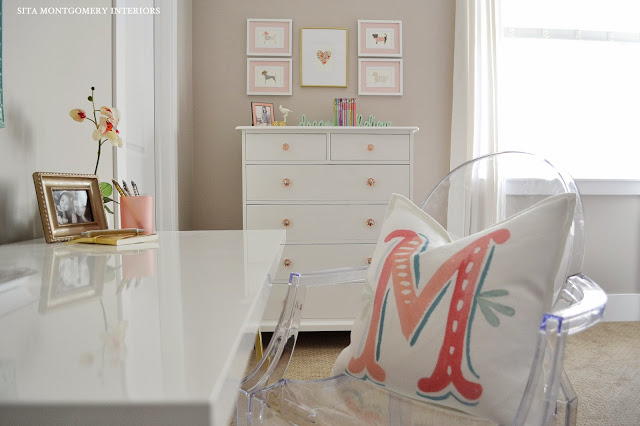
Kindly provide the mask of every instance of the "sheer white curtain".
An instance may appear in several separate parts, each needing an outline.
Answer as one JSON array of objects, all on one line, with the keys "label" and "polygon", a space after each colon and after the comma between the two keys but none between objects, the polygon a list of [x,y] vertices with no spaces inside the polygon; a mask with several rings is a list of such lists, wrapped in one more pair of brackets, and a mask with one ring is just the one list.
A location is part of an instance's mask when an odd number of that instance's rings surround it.
[{"label": "sheer white curtain", "polygon": [[[498,148],[497,105],[497,55],[499,35],[499,0],[456,0],[454,63],[450,168],[452,169],[467,161],[482,155],[496,152]],[[463,233],[475,223],[482,223],[486,218],[499,215],[504,207],[502,200],[498,198],[500,183],[493,167],[474,168],[463,184],[471,189],[466,192],[467,200],[449,200],[449,205],[455,207],[448,210],[448,222],[461,228],[453,230],[450,226],[450,231]],[[487,194],[494,193],[493,201],[488,203],[479,201],[490,199]],[[485,194],[481,198],[477,194]]]},{"label": "sheer white curtain", "polygon": [[499,0],[456,0],[452,120],[450,165],[451,169],[468,160],[484,154],[497,152],[497,115],[496,52],[498,48],[498,34]]}]

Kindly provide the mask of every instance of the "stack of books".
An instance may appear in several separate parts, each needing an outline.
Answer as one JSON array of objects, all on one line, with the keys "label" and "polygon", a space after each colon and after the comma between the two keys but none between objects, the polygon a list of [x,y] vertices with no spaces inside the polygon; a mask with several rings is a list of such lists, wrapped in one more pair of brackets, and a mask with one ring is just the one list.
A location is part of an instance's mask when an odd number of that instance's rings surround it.
[{"label": "stack of books", "polygon": [[357,102],[356,98],[334,98],[334,126],[356,126],[356,110]]}]

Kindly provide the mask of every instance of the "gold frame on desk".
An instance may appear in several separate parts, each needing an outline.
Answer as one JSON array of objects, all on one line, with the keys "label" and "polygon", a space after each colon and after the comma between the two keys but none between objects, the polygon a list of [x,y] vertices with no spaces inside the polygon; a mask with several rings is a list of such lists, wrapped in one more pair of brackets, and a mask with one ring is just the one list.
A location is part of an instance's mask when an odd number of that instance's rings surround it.
[{"label": "gold frame on desk", "polygon": [[[108,227],[105,215],[103,200],[99,185],[99,181],[97,175],[79,174],[70,174],[50,172],[34,172],[33,177],[46,243],[69,240],[85,231],[107,229]],[[85,207],[89,209],[88,215],[76,223],[63,216],[59,216],[56,208],[65,192],[71,194],[86,195],[86,203]]]},{"label": "gold frame on desk", "polygon": [[348,83],[348,28],[316,27],[300,28],[300,87],[347,87]]}]

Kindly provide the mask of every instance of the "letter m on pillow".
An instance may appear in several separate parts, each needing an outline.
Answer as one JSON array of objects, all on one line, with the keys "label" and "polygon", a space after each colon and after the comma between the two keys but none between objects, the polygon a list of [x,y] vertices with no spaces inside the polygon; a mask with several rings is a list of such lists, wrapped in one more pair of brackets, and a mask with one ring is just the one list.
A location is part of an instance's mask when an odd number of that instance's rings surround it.
[{"label": "letter m on pillow", "polygon": [[[491,324],[492,308],[506,315],[514,315],[514,310],[503,305],[478,298],[485,277],[490,267],[496,245],[504,244],[511,237],[508,229],[499,229],[475,239],[443,262],[425,285],[420,285],[420,257],[429,255],[425,251],[429,243],[428,237],[409,230],[394,230],[383,239],[389,246],[382,261],[382,266],[374,296],[371,316],[362,352],[348,362],[348,372],[353,375],[364,375],[374,381],[383,384],[386,378],[386,372],[379,362],[385,318],[391,291],[395,301],[402,334],[408,345],[413,346],[434,310],[447,292],[451,297],[445,329],[440,331],[445,335],[434,370],[418,373],[426,376],[416,377],[417,395],[432,399],[444,399],[452,396],[465,405],[475,405],[482,394],[483,388],[476,377],[465,377],[463,371],[473,371],[467,352],[467,348],[476,302]],[[495,290],[485,297],[505,296],[507,291]],[[469,364],[463,370],[463,361]]]}]

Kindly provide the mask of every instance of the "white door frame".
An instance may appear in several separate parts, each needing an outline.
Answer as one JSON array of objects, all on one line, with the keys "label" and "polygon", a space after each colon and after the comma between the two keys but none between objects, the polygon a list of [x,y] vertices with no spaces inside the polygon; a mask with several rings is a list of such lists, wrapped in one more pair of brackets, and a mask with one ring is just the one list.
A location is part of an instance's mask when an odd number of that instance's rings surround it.
[{"label": "white door frame", "polygon": [[[170,0],[154,0],[154,7],[159,8],[160,13],[154,16],[154,74],[147,77],[154,79],[154,105],[155,109],[154,124],[155,170],[155,208],[156,212],[155,229],[161,231],[178,231],[178,185],[177,140],[178,131],[177,120],[177,3]],[[117,106],[118,90],[129,90],[122,75],[124,64],[123,58],[127,44],[117,23],[120,15],[113,15],[113,102]],[[118,150],[114,147],[114,175],[118,181],[126,174],[126,150]],[[124,6],[124,0],[113,0],[113,7]],[[116,209],[116,226],[119,226],[119,209]]]},{"label": "white door frame", "polygon": [[178,156],[177,147],[178,137],[177,106],[178,102],[177,89],[177,18],[178,2],[171,0],[155,0],[155,7],[160,9],[160,14],[155,15],[154,24],[155,110],[156,176],[156,230],[177,231],[179,226],[178,217]]}]

